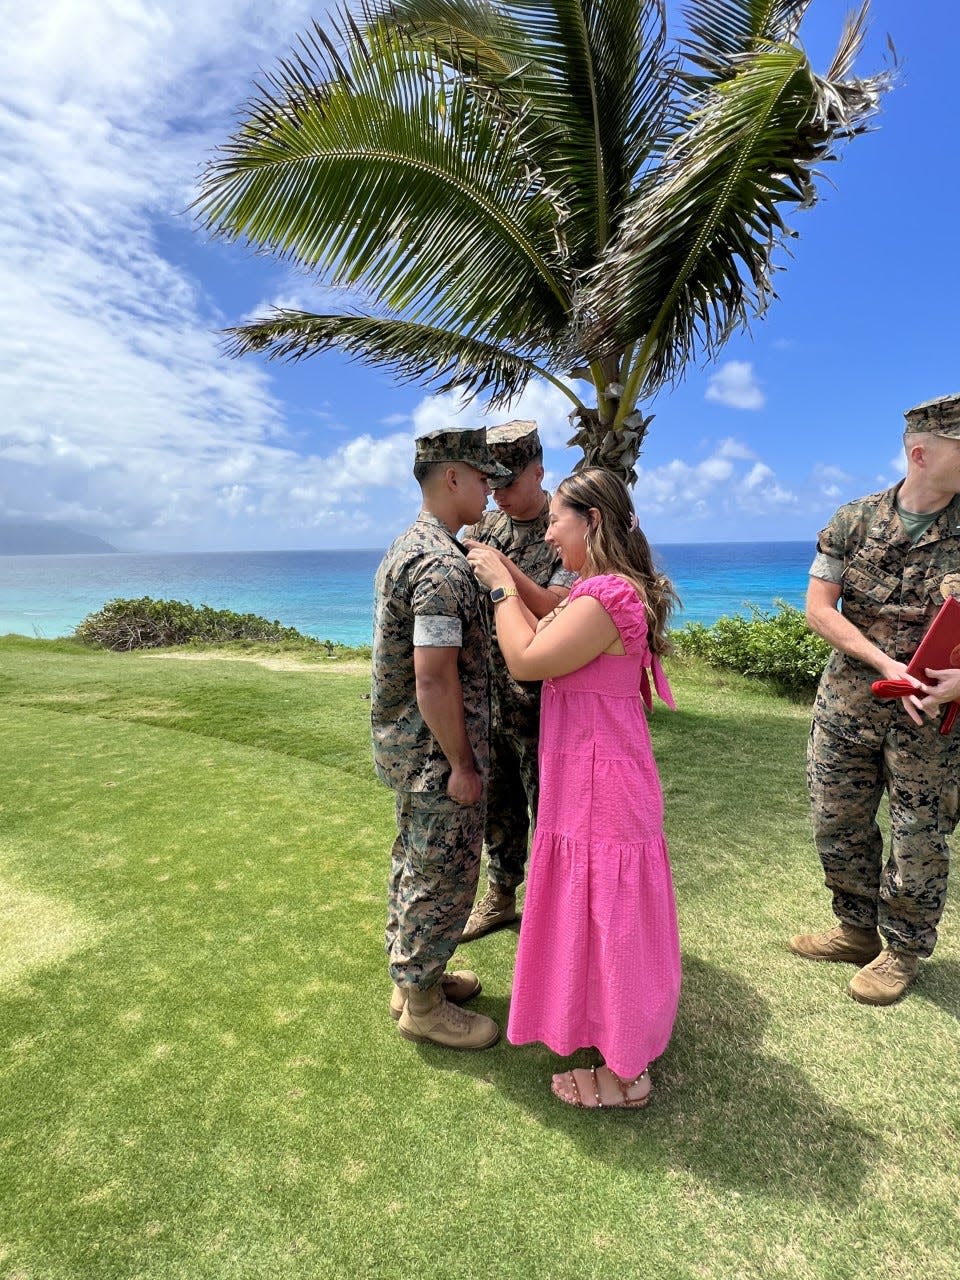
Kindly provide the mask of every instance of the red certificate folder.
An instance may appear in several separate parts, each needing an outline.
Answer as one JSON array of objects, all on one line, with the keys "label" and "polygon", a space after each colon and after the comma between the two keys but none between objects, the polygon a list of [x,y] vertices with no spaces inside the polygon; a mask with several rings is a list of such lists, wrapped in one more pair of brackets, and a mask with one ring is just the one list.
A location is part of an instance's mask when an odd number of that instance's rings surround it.
[{"label": "red certificate folder", "polygon": [[[908,674],[924,681],[926,669],[940,670],[960,667],[960,601],[952,596],[947,598],[935,617],[906,668]],[[907,680],[878,680],[871,685],[874,695],[882,699],[908,696],[916,690]],[[941,735],[950,733],[960,711],[960,702],[954,701],[945,708],[940,728]]]}]

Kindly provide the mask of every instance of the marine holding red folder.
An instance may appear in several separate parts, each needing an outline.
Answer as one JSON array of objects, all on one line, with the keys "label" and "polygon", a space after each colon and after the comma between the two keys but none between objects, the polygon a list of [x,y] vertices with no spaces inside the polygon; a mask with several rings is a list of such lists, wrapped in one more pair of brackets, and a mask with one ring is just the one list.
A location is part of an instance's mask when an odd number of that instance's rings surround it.
[{"label": "marine holding red folder", "polygon": [[[960,669],[960,600],[950,595],[944,602],[906,668],[906,673],[912,680],[903,678],[874,681],[872,685],[872,694],[881,699],[899,698],[915,696],[918,691],[914,681],[921,681],[920,689],[928,687],[923,682],[933,678],[934,686],[938,678],[947,678],[950,670]],[[944,708],[939,732],[944,735],[951,732],[960,709],[960,701],[950,701]],[[921,698],[919,707],[924,706]]]},{"label": "marine holding red folder", "polygon": [[[790,938],[790,950],[807,959],[858,965],[846,991],[865,1004],[891,1004],[907,993],[934,948],[946,896],[949,861],[947,839],[954,831],[960,810],[960,731],[949,734],[960,693],[960,392],[921,404],[905,413],[906,476],[899,484],[842,506],[820,532],[807,595],[806,614],[810,627],[829,641],[834,650],[818,687],[808,748],[807,772],[815,841],[837,921],[833,928]],[[842,424],[883,456],[875,423],[863,420]],[[888,796],[891,839],[886,858],[877,812],[884,793]]]}]

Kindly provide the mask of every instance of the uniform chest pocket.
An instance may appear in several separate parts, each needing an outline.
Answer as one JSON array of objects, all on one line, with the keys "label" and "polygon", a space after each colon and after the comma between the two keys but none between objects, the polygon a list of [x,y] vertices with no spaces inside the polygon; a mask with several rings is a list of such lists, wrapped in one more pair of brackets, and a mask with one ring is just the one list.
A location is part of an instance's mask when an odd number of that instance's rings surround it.
[{"label": "uniform chest pocket", "polygon": [[868,569],[854,562],[844,570],[841,587],[844,601],[880,606],[887,603],[900,589],[902,578],[900,574],[884,573],[872,567]]}]

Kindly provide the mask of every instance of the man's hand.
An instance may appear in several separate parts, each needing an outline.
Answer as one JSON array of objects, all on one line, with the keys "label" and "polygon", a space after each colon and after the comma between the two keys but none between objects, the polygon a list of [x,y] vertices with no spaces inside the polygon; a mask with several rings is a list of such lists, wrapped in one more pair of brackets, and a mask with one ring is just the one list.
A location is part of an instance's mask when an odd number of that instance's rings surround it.
[{"label": "man's hand", "polygon": [[900,698],[901,705],[908,716],[916,724],[922,724],[923,718],[918,710],[919,700],[927,691],[927,687],[918,679],[907,672],[906,664],[881,654],[883,660],[876,664],[877,669],[884,680],[895,681],[905,681],[913,685],[917,692],[913,694]]},{"label": "man's hand", "polygon": [[[912,703],[922,715],[937,716],[945,703],[960,700],[960,669],[925,669],[927,683],[919,685],[918,693],[903,701]],[[913,716],[918,724],[922,722],[919,716]]]},{"label": "man's hand", "polygon": [[469,806],[477,804],[481,797],[483,789],[483,782],[480,774],[472,767],[466,768],[452,768],[447,785],[447,793],[450,798],[460,805]]}]

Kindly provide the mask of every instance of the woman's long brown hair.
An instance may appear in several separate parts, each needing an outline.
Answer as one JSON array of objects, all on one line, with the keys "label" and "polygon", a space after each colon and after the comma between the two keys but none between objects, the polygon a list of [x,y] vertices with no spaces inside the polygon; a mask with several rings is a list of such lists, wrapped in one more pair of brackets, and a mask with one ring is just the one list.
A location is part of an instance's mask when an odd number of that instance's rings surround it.
[{"label": "woman's long brown hair", "polygon": [[645,607],[649,621],[649,641],[651,650],[659,656],[669,652],[668,624],[671,613],[680,601],[670,580],[656,569],[648,540],[638,524],[628,489],[620,478],[606,469],[594,467],[573,474],[559,483],[555,494],[562,502],[585,518],[590,526],[586,539],[586,558],[581,578],[601,574],[614,574],[631,581]]}]

